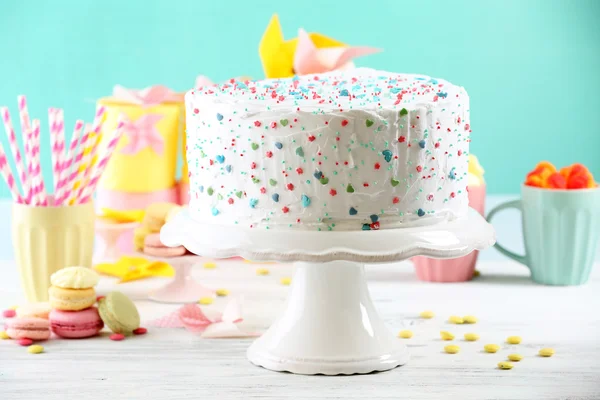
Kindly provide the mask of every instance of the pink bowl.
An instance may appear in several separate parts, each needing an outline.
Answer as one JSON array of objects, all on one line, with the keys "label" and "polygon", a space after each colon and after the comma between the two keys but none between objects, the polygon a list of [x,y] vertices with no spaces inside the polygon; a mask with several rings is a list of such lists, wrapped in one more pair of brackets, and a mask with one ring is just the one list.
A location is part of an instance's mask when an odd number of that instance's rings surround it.
[{"label": "pink bowl", "polygon": [[[413,257],[412,259],[418,279],[431,282],[463,282],[472,279],[474,273],[479,251],[475,251],[463,257],[452,259],[434,259],[421,256]],[[485,185],[469,187],[468,197],[469,201],[469,206],[484,216],[485,200],[486,189]]]}]

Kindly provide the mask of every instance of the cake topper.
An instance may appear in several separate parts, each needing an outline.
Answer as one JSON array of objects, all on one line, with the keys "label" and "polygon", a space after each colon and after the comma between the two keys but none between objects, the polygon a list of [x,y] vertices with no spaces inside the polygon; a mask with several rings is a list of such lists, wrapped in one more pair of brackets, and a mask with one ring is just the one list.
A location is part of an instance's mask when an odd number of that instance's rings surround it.
[{"label": "cake topper", "polygon": [[266,78],[282,78],[315,73],[321,73],[344,68],[351,68],[355,65],[350,61],[354,58],[378,52],[382,50],[369,47],[350,47],[341,42],[318,33],[307,33],[304,29],[299,29],[298,38],[284,40],[278,16],[274,13],[264,33],[259,46],[259,53]]}]

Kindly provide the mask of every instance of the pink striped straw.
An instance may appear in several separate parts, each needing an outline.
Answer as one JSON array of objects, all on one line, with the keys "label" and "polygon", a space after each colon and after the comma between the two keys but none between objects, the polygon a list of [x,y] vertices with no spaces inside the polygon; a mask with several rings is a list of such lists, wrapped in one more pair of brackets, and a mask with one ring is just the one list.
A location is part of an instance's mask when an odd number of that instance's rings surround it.
[{"label": "pink striped straw", "polygon": [[69,200],[73,198],[75,191],[73,185],[79,173],[84,155],[84,150],[89,146],[89,142],[93,139],[89,136],[91,136],[91,130],[85,129],[80,141],[79,146],[76,153],[72,163],[72,169],[68,177],[66,185],[66,190],[63,194],[58,200],[60,202],[57,204],[63,204],[65,200]]},{"label": "pink striped straw", "polygon": [[12,195],[14,201],[19,203],[23,203],[23,200],[20,195],[13,175],[9,164],[3,147],[0,142],[0,172],[4,179]]},{"label": "pink striped straw", "polygon": [[60,177],[60,173],[63,167],[65,156],[65,146],[64,123],[64,111],[61,109],[57,109],[56,112],[55,125],[56,123],[56,129],[55,133],[56,137],[55,143],[56,142],[57,162],[55,174],[56,174],[55,187],[55,195],[57,182]]},{"label": "pink striped straw", "polygon": [[43,177],[41,173],[40,158],[40,120],[34,119],[32,124],[31,133],[32,140],[31,149],[31,153],[32,157],[30,163],[32,166],[32,174],[34,181],[33,197],[34,196],[36,205],[48,206]]},{"label": "pink striped straw", "polygon": [[56,188],[55,197],[56,200],[60,199],[63,195],[68,183],[69,179],[70,170],[74,160],[75,154],[79,141],[84,123],[82,120],[77,120],[73,132],[69,148],[65,158],[62,163],[58,183]]},{"label": "pink striped straw", "polygon": [[20,181],[22,189],[24,194],[27,194],[28,190],[29,183],[27,174],[25,169],[24,164],[18,144],[8,108],[2,107],[0,110],[0,115],[3,121],[5,129],[16,166],[17,172],[20,177]]},{"label": "pink striped straw", "polygon": [[101,128],[104,121],[104,116],[107,109],[103,106],[98,106],[95,115],[91,129],[94,135],[94,142],[90,146],[90,151],[88,157],[89,162],[83,162],[85,169],[83,172],[81,182],[76,197],[80,199],[83,194],[85,186],[88,185],[91,178],[91,174],[97,161],[97,153],[101,140]]},{"label": "pink striped straw", "polygon": [[122,135],[124,123],[120,121],[113,133],[112,138],[108,144],[93,172],[89,183],[85,187],[85,191],[83,197],[79,199],[78,204],[85,204],[90,201],[94,193],[99,180],[119,141]]},{"label": "pink striped straw", "polygon": [[60,164],[57,141],[57,127],[56,123],[57,117],[57,110],[53,108],[49,108],[48,113],[50,133],[51,153],[52,167],[54,188],[58,183],[59,178],[58,176],[60,168]]},{"label": "pink striped straw", "polygon": [[24,160],[29,172],[28,173],[29,179],[27,184],[27,191],[25,195],[27,204],[33,204],[33,184],[31,174],[31,151],[32,153],[30,136],[31,130],[31,126],[26,97],[20,94],[17,98],[22,134],[23,134],[25,155]]}]

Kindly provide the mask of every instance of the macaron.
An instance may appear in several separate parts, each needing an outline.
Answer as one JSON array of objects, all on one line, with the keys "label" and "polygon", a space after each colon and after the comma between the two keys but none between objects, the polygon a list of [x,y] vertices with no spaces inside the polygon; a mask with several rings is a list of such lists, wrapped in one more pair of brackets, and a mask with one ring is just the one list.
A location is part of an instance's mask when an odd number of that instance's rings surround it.
[{"label": "macaron", "polygon": [[168,247],[163,244],[160,240],[160,233],[154,233],[146,236],[144,242],[144,247],[143,252],[149,255],[157,257],[175,257],[184,255],[188,251],[182,246],[172,247]]},{"label": "macaron", "polygon": [[49,289],[49,301],[51,308],[66,311],[79,311],[90,307],[96,303],[96,294],[94,288],[80,289],[68,289],[55,286],[51,286]]},{"label": "macaron", "polygon": [[167,216],[172,209],[181,207],[174,203],[164,202],[158,202],[149,205],[146,209],[142,224],[153,232],[159,232],[163,225],[165,224]]},{"label": "macaron", "polygon": [[84,289],[91,288],[97,285],[99,280],[99,275],[93,270],[89,268],[78,266],[73,266],[60,269],[52,275],[50,279],[52,286],[69,289]]},{"label": "macaron", "polygon": [[39,302],[35,303],[30,303],[20,306],[16,310],[16,316],[22,318],[28,318],[32,317],[37,318],[48,319],[48,316],[51,310],[50,304],[47,302]]},{"label": "macaron", "polygon": [[97,335],[104,326],[104,324],[99,315],[97,307],[92,307],[79,311],[70,311],[52,310],[49,315],[51,331],[63,338],[85,338]]},{"label": "macaron", "polygon": [[6,333],[13,339],[25,339],[25,338],[33,340],[47,340],[50,336],[50,326],[48,320],[40,318],[21,318],[17,317],[6,321]]},{"label": "macaron", "polygon": [[152,233],[152,231],[146,227],[142,226],[140,226],[134,230],[134,235],[133,240],[135,249],[138,250],[143,250],[144,246],[144,243],[146,236]]},{"label": "macaron", "polygon": [[108,293],[105,297],[100,299],[98,303],[99,314],[104,323],[115,333],[119,333],[127,335],[131,335],[133,331],[140,326],[140,318],[138,310],[132,301],[122,293],[117,291]]}]

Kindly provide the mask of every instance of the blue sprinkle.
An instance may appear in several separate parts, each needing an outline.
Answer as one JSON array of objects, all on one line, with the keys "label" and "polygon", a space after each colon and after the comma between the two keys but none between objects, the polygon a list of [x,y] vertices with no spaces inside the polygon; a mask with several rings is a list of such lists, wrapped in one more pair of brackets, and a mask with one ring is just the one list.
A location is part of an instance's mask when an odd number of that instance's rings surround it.
[{"label": "blue sprinkle", "polygon": [[222,155],[218,155],[216,158],[216,161],[222,164],[223,162],[224,164],[225,159],[226,158]]},{"label": "blue sprinkle", "polygon": [[391,93],[396,94],[400,92],[401,90],[401,88],[395,87],[393,88],[391,88],[390,91]]},{"label": "blue sprinkle", "polygon": [[311,201],[309,197],[304,194],[301,197],[302,204],[305,208],[309,206],[311,203]]},{"label": "blue sprinkle", "polygon": [[374,102],[378,102],[380,101],[380,97],[378,96],[374,96],[373,99]]},{"label": "blue sprinkle", "polygon": [[374,214],[370,216],[371,221],[374,223],[376,223],[378,221],[379,217],[376,215]]},{"label": "blue sprinkle", "polygon": [[390,162],[392,158],[393,153],[389,150],[387,149],[382,152],[384,159],[388,162]]},{"label": "blue sprinkle", "polygon": [[221,121],[223,119],[223,115],[222,115],[219,113],[217,113],[216,116],[218,121]]},{"label": "blue sprinkle", "polygon": [[448,177],[453,180],[457,178],[456,177],[455,168],[453,167],[450,171]]},{"label": "blue sprinkle", "polygon": [[438,80],[433,78],[432,79],[431,77],[430,82],[435,85],[436,84],[438,84]]},{"label": "blue sprinkle", "polygon": [[203,193],[204,189],[204,186],[202,185],[200,185],[199,188],[200,193]]},{"label": "blue sprinkle", "polygon": [[425,211],[422,209],[418,209],[417,214],[419,217],[423,217],[425,215]]},{"label": "blue sprinkle", "polygon": [[320,179],[322,176],[323,175],[321,171],[316,170],[313,175],[315,175],[313,176],[317,179]]},{"label": "blue sprinkle", "polygon": [[282,149],[283,146],[281,142],[275,142],[275,144],[274,144],[277,149]]},{"label": "blue sprinkle", "polygon": [[362,230],[364,231],[371,230],[370,225],[365,223],[365,224],[362,225]]},{"label": "blue sprinkle", "polygon": [[418,141],[420,142],[418,143],[421,149],[424,149],[426,145],[426,141],[424,140],[420,140],[422,141]]},{"label": "blue sprinkle", "polygon": [[422,81],[426,79],[422,77],[418,77],[414,79],[417,80],[419,80]]},{"label": "blue sprinkle", "polygon": [[441,92],[437,93],[438,96],[442,98],[447,98],[447,92]]},{"label": "blue sprinkle", "polygon": [[226,171],[230,173],[232,169],[232,166],[231,165],[227,165],[226,167]]},{"label": "blue sprinkle", "polygon": [[258,199],[253,198],[249,200],[249,204],[251,208],[255,208],[256,204],[257,206],[258,200]]},{"label": "blue sprinkle", "polygon": [[364,93],[356,95],[356,98],[362,99],[366,97],[366,95],[367,94]]},{"label": "blue sprinkle", "polygon": [[247,85],[246,85],[242,82],[238,82],[240,81],[236,82],[238,88],[244,89],[248,89]]},{"label": "blue sprinkle", "polygon": [[279,202],[279,194],[275,193],[271,196],[274,202]]},{"label": "blue sprinkle", "polygon": [[349,210],[349,214],[351,215],[355,215],[357,214],[357,210],[353,207],[352,206]]},{"label": "blue sprinkle", "polygon": [[357,91],[361,89],[361,85],[357,85],[359,84],[355,85],[352,88],[353,91]]},{"label": "blue sprinkle", "polygon": [[349,95],[349,93],[347,89],[343,89],[342,91],[341,89],[340,96],[344,96],[348,97]]},{"label": "blue sprinkle", "polygon": [[213,207],[211,211],[213,216],[217,216],[219,213],[218,209],[217,209]]}]

